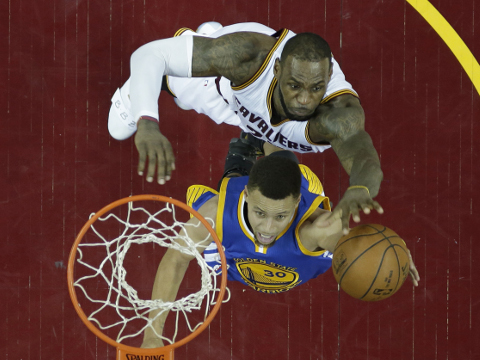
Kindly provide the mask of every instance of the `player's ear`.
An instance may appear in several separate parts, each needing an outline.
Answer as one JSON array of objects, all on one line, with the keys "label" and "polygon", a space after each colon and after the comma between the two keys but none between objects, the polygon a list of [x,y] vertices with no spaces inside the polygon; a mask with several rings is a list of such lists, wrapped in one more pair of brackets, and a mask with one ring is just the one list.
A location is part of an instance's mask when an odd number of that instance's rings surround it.
[{"label": "player's ear", "polygon": [[246,185],[245,184],[244,193],[244,197],[246,202],[249,202],[247,201],[248,199],[247,200],[248,196],[248,190]]}]

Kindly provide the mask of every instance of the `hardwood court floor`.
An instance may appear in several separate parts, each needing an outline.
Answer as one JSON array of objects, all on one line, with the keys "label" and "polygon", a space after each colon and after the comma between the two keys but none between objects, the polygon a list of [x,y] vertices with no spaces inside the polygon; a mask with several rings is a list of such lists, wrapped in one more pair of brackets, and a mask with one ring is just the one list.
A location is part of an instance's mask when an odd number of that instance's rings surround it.
[{"label": "hardwood court floor", "polygon": [[[409,282],[392,298],[379,303],[358,302],[339,291],[330,272],[285,294],[264,295],[231,283],[232,300],[224,305],[208,331],[177,352],[177,359],[287,359],[392,360],[415,359],[480,359],[479,258],[478,230],[480,168],[478,164],[479,143],[480,95],[467,72],[477,69],[471,60],[465,70],[440,35],[409,2],[400,0],[382,1],[326,0],[314,1],[214,1],[202,3],[187,1],[82,0],[72,1],[1,1],[0,8],[1,27],[0,90],[1,94],[0,171],[1,237],[0,278],[0,358],[5,359],[114,359],[115,351],[88,331],[74,312],[67,290],[66,265],[71,244],[90,213],[119,198],[133,194],[158,193],[183,200],[187,186],[194,183],[215,186],[221,173],[229,139],[238,135],[238,129],[217,125],[202,116],[179,110],[168,96],[160,98],[162,130],[174,145],[178,167],[167,186],[150,184],[136,174],[137,153],[132,140],[118,142],[108,136],[107,117],[112,94],[129,76],[129,56],[138,46],[155,39],[172,35],[180,26],[195,28],[204,21],[215,20],[225,24],[247,21],[261,22],[275,29],[285,27],[297,32],[312,31],[326,37],[347,78],[359,94],[367,117],[366,126],[380,155],[385,177],[378,200],[384,207],[385,215],[362,216],[362,222],[381,223],[395,229],[405,240],[411,250],[421,276],[420,286],[414,289]],[[430,0],[432,4],[464,42],[474,58],[480,59],[480,3],[466,0]],[[331,150],[321,155],[303,155],[300,159],[317,173],[334,205],[348,185],[348,179]],[[426,1],[411,1],[425,11]]]}]

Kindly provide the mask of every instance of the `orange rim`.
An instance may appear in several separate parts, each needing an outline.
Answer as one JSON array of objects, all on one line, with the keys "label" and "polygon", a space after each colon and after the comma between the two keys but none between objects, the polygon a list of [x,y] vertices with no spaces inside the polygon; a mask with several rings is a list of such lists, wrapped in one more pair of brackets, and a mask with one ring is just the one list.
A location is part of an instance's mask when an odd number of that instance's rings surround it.
[{"label": "orange rim", "polygon": [[[215,231],[205,218],[195,210],[179,200],[159,195],[154,195],[147,194],[128,197],[118,200],[106,206],[96,213],[85,224],[80,231],[71,249],[68,262],[67,275],[67,279],[70,297],[77,313],[85,325],[98,337],[107,343],[117,348],[117,359],[120,359],[127,352],[143,355],[168,355],[173,359],[173,350],[189,342],[205,330],[216,315],[222,303],[225,293],[227,278],[227,268],[225,255],[221,244]],[[117,342],[106,335],[88,320],[88,318],[81,308],[77,298],[74,286],[73,272],[77,250],[79,244],[90,227],[99,217],[114,208],[132,201],[156,201],[168,203],[175,205],[192,214],[208,229],[219,250],[222,268],[220,288],[214,307],[205,320],[202,325],[189,335],[182,339],[172,344],[159,348],[147,349],[128,346]]]}]

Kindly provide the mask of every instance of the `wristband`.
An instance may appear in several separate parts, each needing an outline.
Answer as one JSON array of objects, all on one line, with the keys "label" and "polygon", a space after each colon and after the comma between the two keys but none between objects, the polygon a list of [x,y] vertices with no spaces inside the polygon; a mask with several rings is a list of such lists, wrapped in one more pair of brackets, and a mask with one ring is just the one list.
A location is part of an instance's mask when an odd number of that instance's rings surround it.
[{"label": "wristband", "polygon": [[370,194],[369,190],[366,186],[360,185],[354,185],[349,187],[348,186],[347,191],[351,189],[365,189],[367,192],[369,196]]},{"label": "wristband", "polygon": [[142,116],[137,120],[139,121],[143,119],[150,121],[157,122],[155,123],[159,124],[159,120],[156,119],[156,118],[148,116]]}]

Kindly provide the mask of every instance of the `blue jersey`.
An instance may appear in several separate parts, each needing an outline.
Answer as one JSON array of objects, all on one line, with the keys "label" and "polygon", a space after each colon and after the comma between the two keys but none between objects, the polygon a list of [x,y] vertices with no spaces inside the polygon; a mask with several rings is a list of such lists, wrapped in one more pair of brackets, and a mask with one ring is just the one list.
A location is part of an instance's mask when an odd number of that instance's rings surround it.
[{"label": "blue jersey", "polygon": [[[210,198],[215,195],[219,195],[216,223],[216,232],[224,248],[228,266],[228,279],[241,282],[258,291],[266,293],[278,293],[286,291],[323,273],[331,266],[332,254],[326,250],[310,251],[303,246],[299,238],[298,231],[303,222],[319,207],[330,210],[329,199],[323,195],[323,189],[319,180],[308,167],[300,165],[303,174],[301,192],[301,199],[294,216],[287,227],[280,235],[272,246],[264,247],[255,244],[254,237],[246,222],[244,212],[245,203],[244,196],[244,189],[249,177],[243,177],[224,179],[219,193],[205,187],[192,186],[187,197],[187,203],[191,203],[193,208],[197,209]],[[204,255],[210,266],[216,265],[216,246],[214,242],[210,247],[205,250]]]}]

